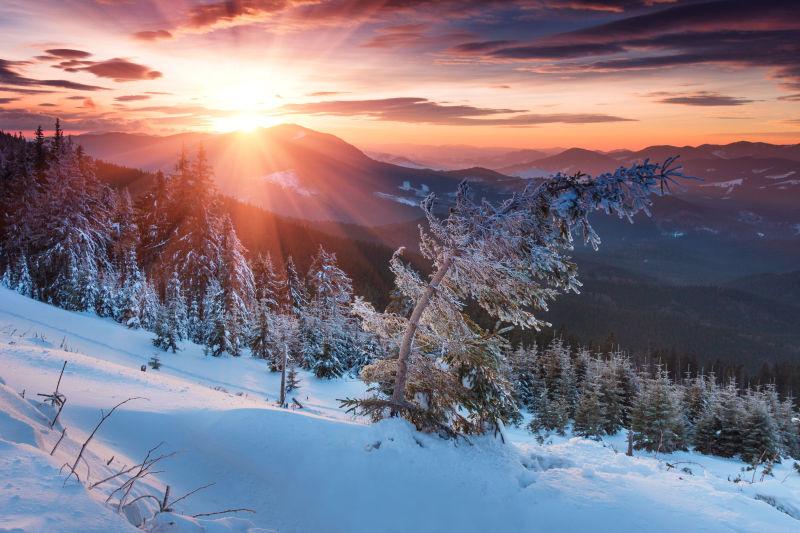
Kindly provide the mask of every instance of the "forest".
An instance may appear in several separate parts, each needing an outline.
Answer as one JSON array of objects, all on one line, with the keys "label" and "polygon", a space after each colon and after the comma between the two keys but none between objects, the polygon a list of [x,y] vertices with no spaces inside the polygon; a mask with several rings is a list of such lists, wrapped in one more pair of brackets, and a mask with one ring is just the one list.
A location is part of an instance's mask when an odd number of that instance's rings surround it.
[{"label": "forest", "polygon": [[[587,216],[599,208],[626,217],[649,206],[649,195],[678,176],[668,163],[637,166],[592,178],[558,175],[543,189],[527,189],[497,205],[472,201],[466,183],[458,191],[455,205],[443,219],[432,195],[421,204],[426,218],[418,251],[392,253],[376,244],[329,235],[292,221],[280,220],[267,238],[263,212],[218,194],[202,146],[196,154],[178,153],[173,172],[152,175],[150,187],[132,194],[125,184],[137,172],[94,160],[62,132],[58,121],[49,139],[39,127],[32,142],[19,135],[1,134],[0,261],[3,285],[29,297],[73,311],[88,312],[152,332],[154,346],[178,356],[183,339],[202,344],[210,357],[251,356],[269,361],[270,370],[288,374],[288,387],[297,386],[295,369],[301,367],[324,379],[355,374],[373,387],[369,399],[342,399],[342,406],[378,420],[390,414],[404,416],[422,430],[454,437],[500,430],[521,422],[523,409],[533,414],[529,427],[542,441],[572,425],[574,433],[594,439],[628,430],[631,448],[666,452],[693,446],[700,452],[723,456],[739,455],[748,463],[767,464],[783,455],[799,456],[795,400],[790,392],[798,377],[797,368],[765,364],[758,375],[743,375],[742,367],[723,362],[709,369],[674,351],[624,352],[611,334],[605,341],[582,346],[563,328],[556,337],[541,317],[559,294],[578,291],[577,268],[568,255],[575,234],[596,246],[600,242]],[[336,250],[356,272],[355,282],[339,264]]]}]

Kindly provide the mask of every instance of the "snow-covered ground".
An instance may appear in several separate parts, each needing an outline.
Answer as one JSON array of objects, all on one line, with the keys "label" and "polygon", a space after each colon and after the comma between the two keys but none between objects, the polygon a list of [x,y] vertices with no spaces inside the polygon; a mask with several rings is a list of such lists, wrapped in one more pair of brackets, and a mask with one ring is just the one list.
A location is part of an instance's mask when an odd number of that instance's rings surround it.
[{"label": "snow-covered ground", "polygon": [[[376,532],[691,531],[799,531],[800,525],[800,478],[787,460],[775,468],[774,476],[754,483],[728,481],[740,475],[750,481],[752,473],[741,473],[742,463],[688,452],[656,457],[648,454],[626,457],[623,436],[600,442],[562,437],[542,446],[523,428],[509,428],[510,445],[490,436],[455,442],[421,434],[399,419],[370,425],[339,410],[337,399],[364,394],[364,385],[354,378],[323,382],[305,374],[296,398],[305,408],[288,410],[274,407],[280,376],[269,373],[265,363],[248,357],[217,359],[204,356],[201,348],[187,343],[178,354],[162,353],[163,368],[139,370],[155,352],[147,332],[129,330],[105,319],[60,310],[0,288],[0,400],[0,531],[135,531],[104,499],[115,486],[109,482],[89,491],[58,472],[61,465],[72,458],[99,418],[100,412],[133,395],[145,398],[126,403],[103,425],[88,448],[92,483],[121,468],[141,461],[147,450],[163,441],[158,453],[180,452],[158,464],[161,472],[149,478],[136,492],[161,495],[166,484],[176,496],[215,481],[214,485],[177,504],[175,511],[189,515],[245,507],[257,513],[193,519],[165,513],[147,526],[154,531],[251,531],[372,533]],[[68,361],[60,389],[68,399],[60,420],[68,435],[52,458],[49,453],[61,433],[29,400],[53,390],[64,360]],[[146,515],[156,507],[151,500],[143,500],[139,510]]]}]

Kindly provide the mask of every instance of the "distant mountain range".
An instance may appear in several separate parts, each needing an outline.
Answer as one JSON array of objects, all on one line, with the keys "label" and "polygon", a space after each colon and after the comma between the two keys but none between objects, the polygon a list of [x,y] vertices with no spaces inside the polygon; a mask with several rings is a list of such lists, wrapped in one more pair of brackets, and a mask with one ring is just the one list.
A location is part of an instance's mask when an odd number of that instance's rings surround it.
[{"label": "distant mountain range", "polygon": [[484,168],[444,171],[404,167],[372,159],[355,147],[334,136],[292,125],[284,125],[258,131],[250,135],[190,133],[163,137],[118,133],[81,135],[77,139],[91,156],[118,164],[150,171],[173,169],[178,153],[185,148],[193,156],[199,145],[203,145],[214,168],[218,185],[224,193],[282,215],[308,220],[332,220],[371,225],[411,220],[419,216],[418,204],[431,190],[446,198],[461,180],[470,179],[485,194],[492,194],[521,180]]},{"label": "distant mountain range", "polygon": [[[451,170],[429,169],[412,157],[373,152],[372,157],[335,136],[292,125],[281,125],[246,135],[236,134],[188,133],[164,137],[122,133],[88,134],[76,138],[92,156],[115,163],[148,171],[171,169],[182,147],[193,153],[202,143],[215,170],[218,185],[225,194],[285,216],[306,220],[343,222],[372,226],[409,222],[419,217],[418,202],[431,191],[436,192],[445,206],[457,183],[466,178],[474,183],[478,195],[491,197],[522,187],[527,180],[541,178],[556,172],[597,174],[646,159],[660,161],[678,154],[685,173],[702,179],[684,182],[685,189],[673,197],[656,202],[657,231],[677,239],[689,234],[717,235],[742,239],[800,239],[800,145],[775,145],[763,143],[737,142],[726,145],[678,146],[652,146],[639,151],[621,150],[603,152],[572,148],[548,155],[538,150],[477,149],[472,162],[488,165]],[[464,147],[440,147],[444,154],[454,160],[460,153],[463,160]],[[415,146],[416,154],[431,157],[433,152]]]}]

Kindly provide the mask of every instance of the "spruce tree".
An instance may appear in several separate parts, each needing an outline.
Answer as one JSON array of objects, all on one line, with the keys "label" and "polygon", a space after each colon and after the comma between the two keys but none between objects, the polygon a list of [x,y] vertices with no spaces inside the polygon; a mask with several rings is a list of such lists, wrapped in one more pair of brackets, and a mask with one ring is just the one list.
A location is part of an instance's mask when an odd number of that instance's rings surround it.
[{"label": "spruce tree", "polygon": [[778,459],[781,446],[780,436],[767,402],[761,392],[755,391],[749,391],[744,401],[744,408],[745,414],[742,420],[742,436],[740,452],[741,459],[747,463],[754,464]]},{"label": "spruce tree", "polygon": [[574,416],[574,432],[578,435],[598,440],[604,435],[607,422],[602,402],[603,393],[601,389],[602,385],[599,366],[597,359],[593,359],[587,367],[581,394]]},{"label": "spruce tree", "polygon": [[156,325],[155,332],[156,336],[152,343],[157,347],[165,351],[170,350],[175,353],[177,349],[177,343],[185,338],[186,322],[186,312],[180,279],[176,271],[174,272],[168,284],[164,303],[162,307],[159,321]]},{"label": "spruce tree", "polygon": [[680,395],[671,381],[668,372],[662,368],[658,368],[654,377],[643,378],[632,410],[631,423],[633,434],[633,444],[636,449],[669,453],[685,447],[685,432]]}]

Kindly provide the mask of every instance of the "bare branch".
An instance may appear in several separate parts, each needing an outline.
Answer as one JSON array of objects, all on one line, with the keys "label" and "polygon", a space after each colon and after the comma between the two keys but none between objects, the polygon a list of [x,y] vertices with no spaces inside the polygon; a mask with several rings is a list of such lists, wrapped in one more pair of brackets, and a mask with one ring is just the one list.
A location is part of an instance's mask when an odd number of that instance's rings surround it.
[{"label": "bare branch", "polygon": [[104,413],[92,432],[83,444],[73,464],[70,469],[71,471],[65,480],[64,485],[68,481],[71,475],[75,474],[77,478],[76,468],[86,448],[101,426],[114,412],[119,407],[131,401],[139,399],[146,399],[141,397],[131,397],[114,406],[108,413]]},{"label": "bare branch", "polygon": [[255,514],[256,513],[254,510],[246,508],[239,508],[237,509],[230,509],[222,511],[207,513],[203,513],[192,515],[193,518],[197,518],[201,517],[210,516],[229,513],[242,512],[247,512]]},{"label": "bare branch", "polygon": [[172,507],[178,502],[185,499],[190,496],[202,490],[211,487],[217,483],[213,482],[195,489],[175,500],[169,503],[169,507]]}]

